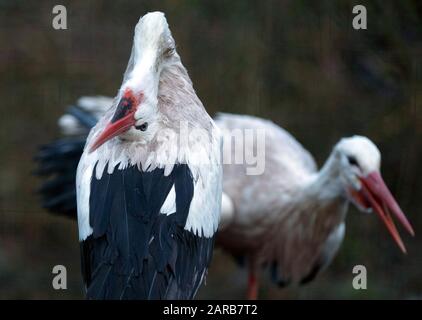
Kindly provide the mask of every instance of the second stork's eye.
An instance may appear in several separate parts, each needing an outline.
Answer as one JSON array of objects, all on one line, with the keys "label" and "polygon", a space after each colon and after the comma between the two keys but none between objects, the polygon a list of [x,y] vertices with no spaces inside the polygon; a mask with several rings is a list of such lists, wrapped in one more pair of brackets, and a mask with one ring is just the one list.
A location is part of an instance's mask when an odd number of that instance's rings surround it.
[{"label": "second stork's eye", "polygon": [[359,164],[356,158],[357,157],[352,156],[348,155],[350,156],[347,156],[348,161],[350,165],[354,166],[359,167]]}]

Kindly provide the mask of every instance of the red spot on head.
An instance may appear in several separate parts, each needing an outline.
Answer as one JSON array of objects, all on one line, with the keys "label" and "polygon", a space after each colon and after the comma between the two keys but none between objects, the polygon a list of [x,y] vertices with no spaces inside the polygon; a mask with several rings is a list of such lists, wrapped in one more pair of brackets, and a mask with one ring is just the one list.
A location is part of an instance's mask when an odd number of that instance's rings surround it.
[{"label": "red spot on head", "polygon": [[141,93],[138,95],[135,94],[132,89],[128,88],[126,88],[124,93],[122,99],[126,99],[132,102],[133,105],[136,106],[140,103],[143,97],[143,94]]}]

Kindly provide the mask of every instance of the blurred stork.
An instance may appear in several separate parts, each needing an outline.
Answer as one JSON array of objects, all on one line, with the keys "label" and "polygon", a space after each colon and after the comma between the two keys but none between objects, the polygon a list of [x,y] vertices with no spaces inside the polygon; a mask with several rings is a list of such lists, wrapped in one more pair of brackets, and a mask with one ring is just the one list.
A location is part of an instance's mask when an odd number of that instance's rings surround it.
[{"label": "blurred stork", "polygon": [[[222,182],[221,147],[219,132],[196,95],[186,70],[182,64],[163,13],[155,12],[144,15],[136,25],[132,53],[120,90],[105,112],[100,111],[101,117],[89,134],[77,169],[76,182],[77,211],[81,249],[83,278],[86,286],[86,296],[90,299],[190,299],[194,297],[206,274],[212,255],[214,235],[217,229],[220,211]],[[203,139],[188,139],[182,143],[180,133],[182,125],[204,131]],[[84,117],[85,125],[91,126],[93,118]],[[67,148],[68,152],[75,148],[75,144]]]},{"label": "blurred stork", "polygon": [[[336,145],[321,170],[317,170],[316,163],[311,155],[296,139],[283,129],[270,121],[248,116],[221,114],[215,121],[222,131],[225,143],[232,129],[265,129],[265,169],[262,175],[253,176],[245,174],[245,165],[224,165],[223,200],[221,223],[226,226],[219,231],[217,242],[235,256],[246,257],[249,269],[248,290],[248,299],[257,299],[258,291],[257,273],[260,267],[266,266],[275,282],[282,286],[289,284],[304,284],[310,281],[331,262],[340,246],[345,234],[345,220],[349,202],[353,203],[361,211],[374,211],[379,216],[402,251],[407,252],[392,219],[393,214],[410,234],[414,235],[413,229],[383,181],[380,172],[380,153],[376,146],[366,137],[356,136],[341,139]],[[245,152],[255,152],[256,148],[252,140],[244,143]],[[225,158],[233,155],[223,152]]]}]

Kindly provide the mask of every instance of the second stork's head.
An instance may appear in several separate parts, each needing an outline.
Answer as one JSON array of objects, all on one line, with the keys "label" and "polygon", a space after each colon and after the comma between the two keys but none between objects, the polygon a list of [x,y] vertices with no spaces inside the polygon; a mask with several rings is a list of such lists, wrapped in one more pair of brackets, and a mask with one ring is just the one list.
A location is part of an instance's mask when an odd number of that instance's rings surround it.
[{"label": "second stork's head", "polygon": [[412,227],[386,185],[380,173],[380,167],[381,157],[380,152],[373,142],[367,138],[362,136],[354,136],[349,138],[343,138],[334,148],[333,154],[340,179],[346,192],[348,199],[358,207],[362,211],[374,211],[383,222],[395,241],[403,252],[406,252],[405,247],[397,230],[393,221],[392,216],[399,220],[406,230],[412,235],[415,235]]},{"label": "second stork's head", "polygon": [[175,43],[164,14],[160,12],[153,12],[145,15],[141,18],[135,28],[134,40],[131,55],[122,85],[115,100],[114,113],[109,122],[90,146],[90,153],[109,140],[117,136],[125,140],[148,140],[157,132],[159,123],[157,110],[160,75],[164,68],[173,63],[178,63],[180,59],[175,50]]}]

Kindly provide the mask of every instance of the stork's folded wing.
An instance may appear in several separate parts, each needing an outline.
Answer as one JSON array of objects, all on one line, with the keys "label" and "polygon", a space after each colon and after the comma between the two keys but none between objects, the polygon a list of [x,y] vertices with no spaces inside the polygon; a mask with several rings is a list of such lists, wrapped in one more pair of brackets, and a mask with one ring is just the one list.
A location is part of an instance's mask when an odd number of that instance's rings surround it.
[{"label": "stork's folded wing", "polygon": [[[193,298],[205,274],[212,254],[213,238],[202,237],[184,229],[188,216],[195,185],[189,167],[184,164],[178,164],[168,176],[164,176],[164,170],[158,168],[149,172],[140,171],[136,165],[120,170],[116,167],[110,175],[106,169],[100,179],[93,177],[91,181],[90,204],[90,224],[93,230],[92,234],[82,242],[82,268],[87,291],[87,297],[93,299],[188,299]],[[173,197],[168,201],[175,201],[174,205],[168,204],[167,197]],[[165,202],[166,212],[163,212],[162,207]],[[174,212],[168,212],[169,208],[175,208]],[[175,191],[175,197],[169,193]]]}]

